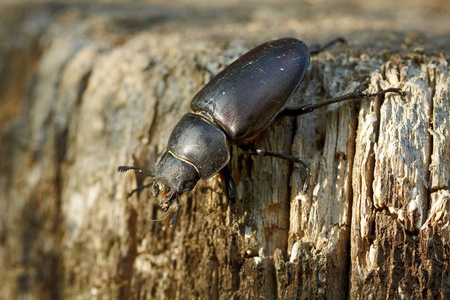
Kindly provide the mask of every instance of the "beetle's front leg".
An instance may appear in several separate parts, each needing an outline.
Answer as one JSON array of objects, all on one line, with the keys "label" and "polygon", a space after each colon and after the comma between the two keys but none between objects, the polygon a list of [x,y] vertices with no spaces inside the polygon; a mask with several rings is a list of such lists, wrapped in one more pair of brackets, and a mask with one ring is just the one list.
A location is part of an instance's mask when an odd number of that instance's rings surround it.
[{"label": "beetle's front leg", "polygon": [[137,188],[136,188],[130,191],[127,195],[127,199],[129,198],[135,193],[142,191],[142,190],[147,188],[153,185],[153,182],[150,183],[145,185],[138,186]]},{"label": "beetle's front leg", "polygon": [[240,148],[244,150],[247,154],[253,155],[266,156],[274,157],[287,160],[292,162],[301,164],[305,169],[307,174],[307,177],[304,184],[303,191],[304,192],[306,192],[309,187],[310,181],[310,171],[308,167],[299,157],[287,154],[282,153],[260,148],[255,148],[249,145],[239,145]]},{"label": "beetle's front leg", "polygon": [[229,224],[231,231],[230,245],[229,248],[228,265],[233,267],[238,268],[241,263],[241,258],[240,258],[236,243],[236,234],[239,230],[239,225],[237,221],[237,206],[236,202],[237,194],[234,182],[229,168],[226,166],[219,172],[220,178],[224,181],[225,189],[225,193],[230,205],[230,217]]},{"label": "beetle's front leg", "polygon": [[177,206],[177,210],[172,221],[171,227],[172,227],[176,226],[177,222],[177,218],[180,210],[181,208],[181,203],[180,205],[178,194],[176,196]]},{"label": "beetle's front leg", "polygon": [[221,178],[224,182],[225,188],[225,193],[228,200],[230,204],[231,217],[229,226],[233,226],[233,221],[238,218],[236,218],[237,209],[236,202],[237,194],[235,186],[230,170],[226,165],[220,172],[219,170],[219,174]]}]

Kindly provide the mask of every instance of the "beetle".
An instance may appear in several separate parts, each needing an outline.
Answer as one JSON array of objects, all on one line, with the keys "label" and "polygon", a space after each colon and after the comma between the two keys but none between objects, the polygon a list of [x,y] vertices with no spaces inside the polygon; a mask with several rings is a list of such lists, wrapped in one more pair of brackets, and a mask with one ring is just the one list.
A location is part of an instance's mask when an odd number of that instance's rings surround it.
[{"label": "beetle", "polygon": [[320,107],[347,100],[379,95],[391,92],[402,94],[400,89],[392,88],[369,94],[357,90],[342,96],[295,108],[286,108],[287,102],[302,82],[308,69],[311,55],[319,53],[337,42],[346,42],[341,38],[335,39],[322,47],[315,45],[308,48],[302,41],[292,38],[285,38],[261,44],[240,57],[217,75],[194,96],[191,103],[192,112],[185,114],[173,130],[169,138],[167,147],[156,164],[156,170],[154,175],[146,173],[139,168],[131,166],[119,166],[118,171],[136,170],[154,178],[153,183],[136,188],[129,195],[153,184],[153,194],[156,196],[160,190],[163,196],[159,205],[166,212],[175,198],[178,207],[171,225],[175,227],[181,206],[178,198],[182,193],[192,190],[200,179],[207,180],[219,172],[225,180],[225,192],[230,202],[232,215],[235,213],[236,190],[227,164],[230,159],[230,144],[237,144],[246,152],[253,155],[271,156],[302,164],[307,172],[304,191],[309,187],[309,170],[304,162],[295,156],[252,147],[246,144],[265,129],[278,115],[294,116],[309,113]]}]

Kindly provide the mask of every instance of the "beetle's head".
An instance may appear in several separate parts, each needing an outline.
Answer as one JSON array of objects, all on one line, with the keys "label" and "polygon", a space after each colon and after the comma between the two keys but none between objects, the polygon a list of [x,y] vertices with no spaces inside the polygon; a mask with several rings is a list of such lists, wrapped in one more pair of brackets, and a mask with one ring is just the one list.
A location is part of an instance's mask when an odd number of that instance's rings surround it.
[{"label": "beetle's head", "polygon": [[165,211],[169,208],[171,201],[184,192],[192,190],[200,179],[196,169],[190,164],[173,156],[169,151],[159,162],[156,169],[153,187],[153,195],[156,197],[161,190],[163,196],[160,200],[160,205]]}]

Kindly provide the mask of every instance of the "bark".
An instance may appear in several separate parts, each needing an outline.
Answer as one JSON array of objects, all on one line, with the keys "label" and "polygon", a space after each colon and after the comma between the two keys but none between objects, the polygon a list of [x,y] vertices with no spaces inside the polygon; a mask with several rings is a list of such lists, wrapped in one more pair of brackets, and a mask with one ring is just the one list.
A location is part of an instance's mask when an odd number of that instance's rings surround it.
[{"label": "bark", "polygon": [[[355,90],[367,78],[367,92],[398,86],[407,94],[403,97],[393,94],[330,106],[297,118],[279,118],[251,144],[258,147],[300,156],[311,168],[311,183],[307,193],[302,192],[305,176],[304,168],[275,158],[249,156],[233,145],[230,165],[238,193],[238,229],[228,227],[229,206],[219,176],[200,182],[194,190],[180,197],[182,207],[176,228],[169,227],[175,204],[169,217],[159,209],[157,200],[146,190],[127,199],[127,192],[139,185],[149,183],[151,179],[132,172],[116,173],[117,165],[135,165],[152,172],[156,161],[177,121],[189,110],[191,98],[215,74],[255,45],[275,37],[306,35],[307,44],[319,41],[306,29],[283,31],[283,23],[262,34],[261,24],[278,19],[279,9],[273,6],[270,16],[252,6],[226,9],[219,15],[232,23],[227,28],[215,24],[219,8],[208,7],[191,11],[169,6],[135,5],[94,5],[30,4],[22,6],[5,6],[0,13],[3,27],[0,72],[0,198],[0,277],[2,297],[63,298],[206,298],[323,299],[450,298],[450,139],[449,58],[439,53],[450,44],[449,37],[422,37],[402,43],[387,43],[389,33],[372,39],[369,30],[349,35],[350,46],[338,46],[313,58],[305,80],[290,102],[290,106],[311,103]],[[237,264],[227,266],[231,233],[237,234]],[[248,20],[231,22],[244,14],[250,16]],[[194,20],[206,10],[210,18]],[[423,40],[437,43],[432,49]],[[405,33],[393,34],[395,40]]]}]

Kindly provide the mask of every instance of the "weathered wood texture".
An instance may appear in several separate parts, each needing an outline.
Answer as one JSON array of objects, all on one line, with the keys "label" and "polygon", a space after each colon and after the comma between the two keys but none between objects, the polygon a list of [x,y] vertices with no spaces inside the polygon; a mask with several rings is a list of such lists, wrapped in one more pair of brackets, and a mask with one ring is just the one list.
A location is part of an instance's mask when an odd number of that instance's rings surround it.
[{"label": "weathered wood texture", "polygon": [[[231,167],[238,191],[239,232],[237,242],[241,265],[230,268],[226,266],[231,230],[227,225],[229,210],[222,184],[217,177],[199,183],[194,191],[181,196],[182,208],[177,227],[169,228],[170,217],[157,222],[151,220],[166,216],[148,191],[127,199],[127,191],[150,180],[133,173],[116,173],[117,165],[135,165],[150,170],[179,118],[189,110],[190,98],[216,73],[257,43],[285,36],[296,36],[308,42],[325,42],[337,32],[318,38],[313,35],[329,25],[315,26],[314,7],[291,12],[272,6],[259,9],[252,5],[222,10],[216,7],[188,9],[147,5],[125,6],[119,5],[43,5],[6,7],[1,11],[2,21],[0,75],[0,266],[0,297],[69,298],[202,298],[329,299],[450,298],[450,114],[448,53],[450,38],[436,27],[437,37],[388,31],[373,37],[378,22],[359,23],[359,34],[334,15],[350,42],[313,58],[305,81],[292,100],[291,105],[309,103],[355,90],[361,78],[369,78],[368,91],[400,86],[407,94],[403,97],[393,94],[352,103],[337,104],[298,118],[280,118],[254,142],[255,146],[300,156],[311,167],[311,186],[306,194],[302,193],[304,169],[281,160],[249,156],[233,146]],[[436,17],[435,24],[449,21]]]}]

